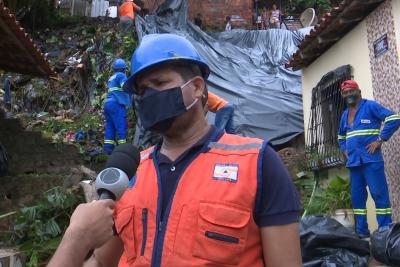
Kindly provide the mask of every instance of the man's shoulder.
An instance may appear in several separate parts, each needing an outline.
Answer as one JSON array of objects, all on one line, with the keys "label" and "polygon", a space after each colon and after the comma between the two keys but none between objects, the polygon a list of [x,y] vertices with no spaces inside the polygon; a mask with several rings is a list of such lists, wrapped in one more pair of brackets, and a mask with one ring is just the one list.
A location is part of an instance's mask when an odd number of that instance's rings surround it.
[{"label": "man's shoulder", "polygon": [[234,134],[230,134],[226,133],[223,135],[223,139],[220,141],[229,141],[239,145],[242,144],[250,144],[252,143],[261,144],[265,142],[267,142],[266,141],[259,138],[245,137]]}]

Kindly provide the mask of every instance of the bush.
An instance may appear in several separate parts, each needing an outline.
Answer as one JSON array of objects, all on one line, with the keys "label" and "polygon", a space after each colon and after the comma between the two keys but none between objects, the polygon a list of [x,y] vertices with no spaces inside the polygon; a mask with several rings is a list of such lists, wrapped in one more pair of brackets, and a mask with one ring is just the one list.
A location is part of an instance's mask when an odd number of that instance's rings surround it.
[{"label": "bush", "polygon": [[351,203],[350,184],[349,179],[344,179],[338,176],[336,178],[332,179],[326,189],[318,188],[314,194],[310,203],[306,210],[306,215],[319,214],[333,214],[334,211],[338,209],[347,209],[351,208]]},{"label": "bush", "polygon": [[60,187],[56,187],[49,190],[43,194],[43,199],[41,199],[37,205],[30,207],[25,207],[17,211],[16,218],[13,228],[10,234],[10,245],[16,246],[19,250],[27,255],[27,266],[32,267],[43,266],[55,251],[61,241],[62,235],[69,224],[70,216],[78,204],[84,200],[78,193],[78,190],[72,189],[66,190]]}]

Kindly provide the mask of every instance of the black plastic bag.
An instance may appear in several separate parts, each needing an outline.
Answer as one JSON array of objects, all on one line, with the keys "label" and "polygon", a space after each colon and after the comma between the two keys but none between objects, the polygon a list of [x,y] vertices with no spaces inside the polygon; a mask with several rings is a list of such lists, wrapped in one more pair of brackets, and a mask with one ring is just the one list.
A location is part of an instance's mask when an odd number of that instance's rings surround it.
[{"label": "black plastic bag", "polygon": [[303,265],[305,267],[367,267],[370,252],[368,241],[360,240],[358,236],[335,220],[330,218],[319,216],[311,216],[303,219],[300,226],[300,234]]},{"label": "black plastic bag", "polygon": [[385,264],[392,266],[400,266],[400,224],[392,224],[389,228],[383,229],[379,229],[374,232],[371,238],[371,252],[375,259]]}]

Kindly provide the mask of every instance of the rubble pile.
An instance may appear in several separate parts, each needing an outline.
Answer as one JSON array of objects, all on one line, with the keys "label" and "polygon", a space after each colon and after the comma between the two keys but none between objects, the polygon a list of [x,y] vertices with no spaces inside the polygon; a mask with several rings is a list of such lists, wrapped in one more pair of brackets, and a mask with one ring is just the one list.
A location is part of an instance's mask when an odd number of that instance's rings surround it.
[{"label": "rubble pile", "polygon": [[[137,39],[134,31],[124,37],[118,31],[118,20],[103,17],[101,18],[85,18],[80,23],[60,29],[47,29],[32,34],[36,44],[45,55],[58,75],[48,80],[21,75],[13,74],[8,75],[12,81],[12,101],[8,111],[14,117],[22,119],[27,126],[27,130],[39,130],[51,136],[54,143],[76,143],[84,153],[90,157],[101,153],[101,144],[103,137],[103,123],[104,119],[102,107],[107,91],[107,80],[112,74],[111,64],[118,57],[124,58],[128,62],[132,52],[136,45]],[[134,128],[131,121],[130,126]]]}]

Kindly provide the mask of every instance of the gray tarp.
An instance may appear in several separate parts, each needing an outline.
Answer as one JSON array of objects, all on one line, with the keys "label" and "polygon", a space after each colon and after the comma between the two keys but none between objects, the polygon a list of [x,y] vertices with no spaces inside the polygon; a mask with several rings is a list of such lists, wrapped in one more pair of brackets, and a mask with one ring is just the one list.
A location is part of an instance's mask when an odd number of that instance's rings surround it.
[{"label": "gray tarp", "polygon": [[[285,68],[285,64],[296,50],[308,29],[303,31],[291,31],[274,29],[261,31],[237,30],[210,35],[201,30],[187,19],[187,0],[167,0],[158,9],[155,15],[147,15],[144,19],[138,16],[136,20],[136,24],[139,40],[146,34],[155,33],[173,33],[185,36],[196,48],[212,69],[208,82],[208,89],[226,99],[235,106],[234,122],[237,134],[269,140],[275,145],[285,143],[304,131],[303,120],[301,89],[301,72],[295,72]],[[143,145],[143,139],[138,143]]]}]

